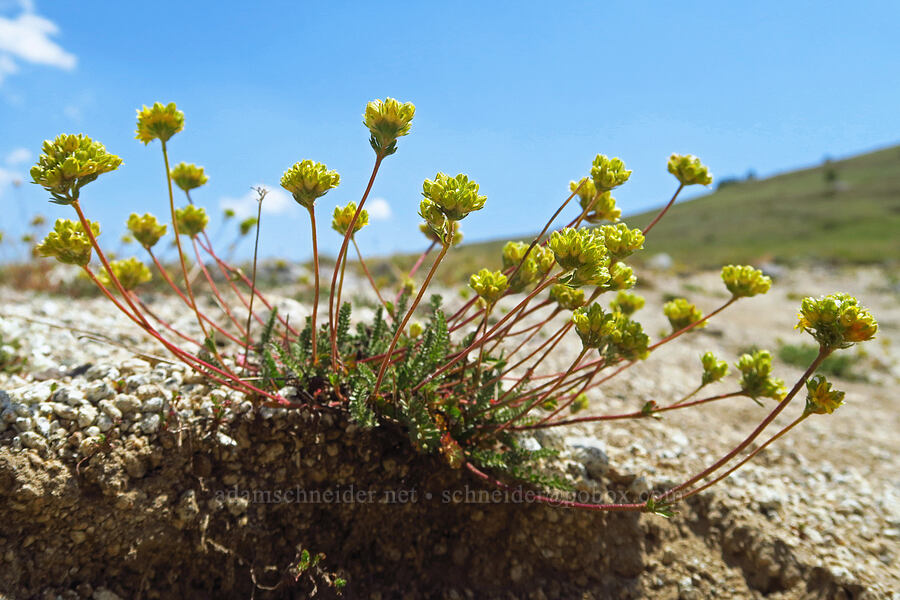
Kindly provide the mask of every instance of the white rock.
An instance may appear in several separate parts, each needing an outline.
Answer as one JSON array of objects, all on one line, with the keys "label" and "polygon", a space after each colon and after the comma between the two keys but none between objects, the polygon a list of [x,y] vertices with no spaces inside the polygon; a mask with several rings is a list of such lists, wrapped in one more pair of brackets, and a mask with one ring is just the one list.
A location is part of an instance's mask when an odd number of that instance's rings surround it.
[{"label": "white rock", "polygon": [[84,431],[86,436],[92,436],[96,437],[100,435],[100,429],[96,426],[91,426],[87,428]]},{"label": "white rock", "polygon": [[16,431],[20,432],[20,433],[33,431],[33,420],[28,417],[17,417],[13,425]]},{"label": "white rock", "polygon": [[84,405],[78,409],[77,416],[77,420],[79,427],[83,429],[92,426],[96,419],[98,412],[97,408],[91,405]]},{"label": "white rock", "polygon": [[47,440],[33,431],[27,431],[20,434],[19,438],[23,446],[40,451],[45,450],[48,448]]},{"label": "white rock", "polygon": [[163,398],[156,396],[157,397],[152,397],[145,400],[144,401],[141,408],[141,412],[150,413],[159,412],[163,410],[164,402]]},{"label": "white rock", "polygon": [[519,438],[519,442],[520,446],[524,449],[532,452],[541,450],[542,447],[538,440],[531,436],[523,436]]},{"label": "white rock", "polygon": [[110,420],[115,421],[122,419],[122,411],[117,408],[113,403],[107,400],[102,400],[104,401],[100,401],[99,406],[104,415],[108,417]]},{"label": "white rock", "polygon": [[217,433],[217,439],[219,444],[226,447],[236,447],[237,443],[234,439],[221,432]]},{"label": "white rock", "polygon": [[115,396],[115,392],[111,386],[105,381],[98,381],[91,384],[88,388],[86,394],[87,400],[95,403],[105,399],[111,398]]},{"label": "white rock", "polygon": [[126,415],[138,412],[141,408],[141,402],[135,397],[127,394],[123,394],[116,397],[114,401],[115,407],[119,409],[122,414]]},{"label": "white rock", "polygon": [[93,592],[92,599],[95,600],[123,600],[120,596],[105,588],[99,588]]},{"label": "white rock", "polygon": [[97,419],[96,425],[101,432],[107,432],[114,427],[114,423],[107,414],[101,413]]},{"label": "white rock", "polygon": [[584,465],[590,477],[594,479],[600,479],[609,471],[609,460],[606,450],[605,444],[599,440],[589,437],[574,436],[565,438],[565,444],[573,449],[573,456]]},{"label": "white rock", "polygon": [[78,412],[75,408],[67,404],[57,403],[53,403],[53,411],[55,415],[61,419],[72,421],[76,420]]},{"label": "white rock", "polygon": [[34,418],[34,427],[37,433],[38,433],[44,437],[50,437],[51,428],[52,429],[50,420],[43,416],[39,416]]},{"label": "white rock", "polygon": [[160,415],[156,413],[153,413],[146,415],[140,423],[140,428],[143,433],[150,434],[157,432],[161,423]]},{"label": "white rock", "polygon": [[119,370],[115,366],[108,364],[97,364],[88,369],[85,374],[85,378],[89,381],[94,381],[106,379],[109,380],[117,380],[120,376]]}]

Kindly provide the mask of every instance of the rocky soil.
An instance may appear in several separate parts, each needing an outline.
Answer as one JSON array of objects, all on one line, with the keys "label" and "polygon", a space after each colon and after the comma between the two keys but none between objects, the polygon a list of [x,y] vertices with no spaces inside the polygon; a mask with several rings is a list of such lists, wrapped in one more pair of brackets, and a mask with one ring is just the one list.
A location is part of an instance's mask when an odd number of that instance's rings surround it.
[{"label": "rocky soil", "polygon": [[[0,288],[0,331],[7,355],[27,359],[21,372],[0,374],[0,598],[242,598],[332,596],[341,578],[348,598],[436,597],[443,598],[900,598],[900,424],[894,391],[900,380],[900,295],[893,274],[866,269],[845,272],[785,271],[767,296],[741,301],[701,332],[685,336],[610,382],[592,396],[590,412],[602,415],[639,409],[648,399],[664,404],[683,396],[699,383],[699,354],[708,349],[733,362],[744,349],[807,341],[793,327],[800,297],[841,290],[856,294],[880,319],[879,341],[871,342],[855,369],[864,380],[835,380],[847,393],[847,404],[832,415],[814,416],[731,478],[683,505],[674,517],[597,514],[532,504],[507,495],[498,502],[470,501],[497,490],[407,450],[401,431],[360,431],[339,411],[317,413],[253,408],[241,395],[208,388],[204,381],[174,362],[101,299],[72,300]],[[557,468],[584,494],[610,494],[635,500],[694,474],[738,443],[767,412],[746,398],[734,398],[695,409],[668,413],[664,420],[620,421],[537,434],[526,443],[562,449]],[[666,329],[660,309],[665,294],[685,295],[708,312],[727,299],[715,272],[684,277],[651,271],[641,282],[648,304],[636,316],[654,338]],[[362,491],[364,502],[274,500],[261,492]],[[191,317],[165,297],[146,298],[155,311],[190,331]],[[549,366],[564,369],[580,348],[575,336]],[[790,384],[803,369],[778,363],[776,372]],[[775,422],[786,425],[801,408],[799,401]],[[326,554],[316,565],[306,565],[303,552]],[[734,375],[711,393],[734,390]],[[285,301],[297,319],[305,307]]]}]

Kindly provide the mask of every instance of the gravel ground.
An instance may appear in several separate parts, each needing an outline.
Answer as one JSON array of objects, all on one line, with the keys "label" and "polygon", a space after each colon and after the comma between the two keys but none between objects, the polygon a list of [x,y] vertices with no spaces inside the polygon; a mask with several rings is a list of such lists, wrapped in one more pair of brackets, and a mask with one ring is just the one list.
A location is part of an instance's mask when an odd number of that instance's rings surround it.
[{"label": "gravel ground", "polygon": [[[705,329],[669,345],[592,394],[590,414],[615,413],[639,409],[648,399],[668,404],[694,388],[700,376],[699,355],[709,349],[732,362],[749,346],[776,349],[780,343],[803,343],[805,334],[793,330],[800,297],[836,291],[853,292],[880,322],[879,340],[870,343],[859,365],[865,381],[835,381],[847,394],[847,404],[833,415],[814,416],[755,460],[663,525],[658,547],[647,545],[643,571],[634,577],[645,593],[662,598],[739,597],[817,597],[808,584],[814,578],[828,580],[833,597],[900,598],[900,435],[900,419],[892,390],[900,381],[900,294],[889,274],[875,268],[841,272],[783,271],[769,295],[741,301]],[[7,344],[18,339],[19,347],[6,349],[28,358],[23,373],[0,373],[0,452],[22,453],[77,464],[110,438],[134,440],[151,448],[175,418],[182,424],[212,417],[215,403],[229,403],[219,441],[224,448],[235,445],[226,425],[252,410],[239,394],[214,390],[167,355],[101,299],[66,299],[0,288],[0,333]],[[572,427],[561,433],[536,434],[532,443],[566,448],[562,462],[577,485],[594,489],[612,481],[635,494],[663,488],[698,471],[737,444],[767,413],[747,398],[734,398],[693,410],[669,412],[665,418]],[[654,339],[667,328],[660,309],[665,294],[684,295],[709,312],[727,299],[716,273],[702,273],[683,278],[660,272],[648,274],[638,290],[649,302],[636,316]],[[188,332],[195,328],[190,316],[167,297],[147,298],[154,310]],[[550,358],[548,368],[565,369],[580,347],[575,335]],[[790,384],[803,370],[778,363],[775,372]],[[298,322],[306,308],[286,299],[282,308]],[[113,600],[115,593],[100,587],[87,596]],[[711,392],[732,391],[737,381],[733,374],[727,381]],[[790,409],[776,421],[776,426],[791,421]]]}]

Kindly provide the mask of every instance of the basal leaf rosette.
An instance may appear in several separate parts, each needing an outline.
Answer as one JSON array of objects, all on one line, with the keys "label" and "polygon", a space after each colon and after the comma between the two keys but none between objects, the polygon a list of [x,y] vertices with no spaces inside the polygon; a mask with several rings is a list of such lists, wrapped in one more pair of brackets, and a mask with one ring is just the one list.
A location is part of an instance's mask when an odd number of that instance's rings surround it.
[{"label": "basal leaf rosette", "polygon": [[740,266],[736,265],[727,265],[722,268],[721,277],[727,288],[734,298],[750,297],[768,292],[771,286],[772,282],[771,278],[764,275],[762,271],[747,265]]},{"label": "basal leaf rosette", "polygon": [[156,245],[161,238],[167,233],[167,226],[164,224],[160,224],[155,216],[147,212],[142,216],[132,212],[127,221],[127,227],[133,236],[144,248],[149,249]]},{"label": "basal leaf rosette", "polygon": [[184,113],[178,110],[175,103],[164,104],[157,102],[151,107],[143,106],[137,113],[137,121],[136,138],[146,145],[155,139],[159,139],[163,144],[177,133],[183,130],[184,124]]},{"label": "basal leaf rosette", "polygon": [[[132,258],[110,261],[109,265],[113,273],[125,290],[132,290],[141,284],[148,282],[152,279],[152,274],[148,267],[136,258]],[[100,275],[100,281],[108,287],[114,284],[105,269]]]},{"label": "basal leaf rosette", "polygon": [[208,224],[209,219],[204,209],[195,205],[190,205],[175,210],[175,218],[179,234],[188,236],[194,238],[205,229]]},{"label": "basal leaf rosette", "polygon": [[402,103],[391,97],[384,100],[377,99],[368,103],[364,115],[364,123],[370,132],[370,144],[375,152],[381,156],[387,156],[396,152],[397,144],[397,138],[407,135],[410,131],[411,123],[415,113],[415,106],[411,103]]},{"label": "basal leaf rosette", "polygon": [[692,155],[681,155],[673,153],[670,157],[667,165],[668,171],[676,177],[683,186],[693,185],[697,184],[702,185],[708,185],[712,183],[712,178],[707,167],[701,163],[700,159]]},{"label": "basal leaf rosette", "polygon": [[[66,219],[57,219],[52,230],[36,248],[38,254],[45,257],[53,257],[65,264],[70,264],[84,267],[90,262],[92,253],[92,245],[89,237],[80,222]],[[89,225],[95,238],[100,235],[100,228],[99,223],[89,221]]]},{"label": "basal leaf rosette", "polygon": [[46,139],[42,146],[42,153],[36,165],[31,168],[30,173],[33,182],[49,191],[53,202],[59,204],[70,204],[78,200],[81,188],[97,179],[100,175],[117,169],[122,163],[122,159],[115,155],[108,153],[103,145],[82,134],[61,134],[51,141]]},{"label": "basal leaf rosette", "polygon": [[772,358],[771,353],[765,350],[760,350],[752,353],[745,354],[740,357],[736,365],[742,376],[740,383],[742,393],[755,400],[764,397],[772,398],[779,401],[783,400],[786,394],[786,389],[783,380],[772,376]]},{"label": "basal leaf rosette", "polygon": [[283,174],[280,182],[282,187],[291,193],[296,202],[310,210],[314,207],[315,201],[340,184],[340,175],[335,170],[329,170],[325,164],[306,159],[296,163]]},{"label": "basal leaf rosette", "polygon": [[[345,235],[350,226],[357,209],[357,204],[354,202],[349,202],[345,207],[335,207],[332,220],[331,227],[341,235]],[[359,214],[353,227],[352,236],[368,224],[369,220],[368,212],[363,208]]]},{"label": "basal leaf rosette", "polygon": [[208,182],[208,177],[205,173],[203,167],[192,164],[181,162],[171,170],[171,175],[172,179],[179,188],[187,192],[202,186]]},{"label": "basal leaf rosette", "polygon": [[797,328],[802,328],[815,338],[822,348],[829,349],[847,348],[853,344],[874,338],[878,328],[877,322],[869,310],[861,306],[855,297],[844,293],[836,293],[818,298],[808,297],[802,300]]}]

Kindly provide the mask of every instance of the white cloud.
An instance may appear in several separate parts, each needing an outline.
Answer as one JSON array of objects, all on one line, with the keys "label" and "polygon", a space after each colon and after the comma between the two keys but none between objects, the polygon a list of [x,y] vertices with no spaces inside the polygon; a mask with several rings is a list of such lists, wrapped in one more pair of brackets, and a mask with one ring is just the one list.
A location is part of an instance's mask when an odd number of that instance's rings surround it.
[{"label": "white cloud", "polygon": [[17,148],[13,150],[6,156],[5,161],[7,165],[18,165],[30,161],[32,154],[27,148]]},{"label": "white cloud", "polygon": [[370,219],[374,221],[391,219],[392,213],[390,205],[384,198],[377,197],[366,203],[365,208],[369,215]]},{"label": "white cloud", "polygon": [[[262,205],[262,213],[267,214],[287,214],[295,211],[298,206],[290,195],[279,187],[273,187],[262,184],[256,184],[253,188],[262,187],[268,190]],[[255,189],[250,189],[247,193],[238,198],[224,197],[219,200],[220,209],[233,209],[238,219],[256,215],[258,207],[257,203],[258,195]]]},{"label": "white cloud", "polygon": [[66,70],[73,70],[77,63],[77,57],[65,50],[50,38],[59,33],[59,27],[52,21],[34,13],[34,5],[27,0],[19,3],[23,12],[13,18],[0,16],[0,83],[6,75],[18,72],[18,61],[50,66]]},{"label": "white cloud", "polygon": [[0,167],[0,197],[2,197],[7,189],[11,186],[21,185],[23,180],[20,174],[10,170]]}]

